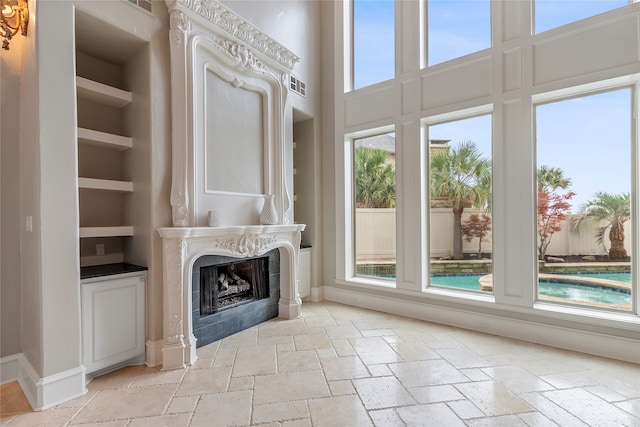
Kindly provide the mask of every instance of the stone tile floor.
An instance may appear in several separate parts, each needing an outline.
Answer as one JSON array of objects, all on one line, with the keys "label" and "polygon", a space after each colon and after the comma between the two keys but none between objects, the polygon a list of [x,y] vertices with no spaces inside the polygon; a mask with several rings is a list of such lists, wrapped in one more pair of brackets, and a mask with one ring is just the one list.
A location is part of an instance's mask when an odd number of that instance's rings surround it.
[{"label": "stone tile floor", "polygon": [[303,318],[293,320],[276,319],[198,349],[198,361],[190,369],[167,371],[141,366],[128,367],[94,379],[88,386],[89,392],[84,396],[43,412],[20,409],[15,391],[3,388],[1,426],[248,426],[437,426],[640,426],[640,366],[602,358],[327,302],[303,304]]}]

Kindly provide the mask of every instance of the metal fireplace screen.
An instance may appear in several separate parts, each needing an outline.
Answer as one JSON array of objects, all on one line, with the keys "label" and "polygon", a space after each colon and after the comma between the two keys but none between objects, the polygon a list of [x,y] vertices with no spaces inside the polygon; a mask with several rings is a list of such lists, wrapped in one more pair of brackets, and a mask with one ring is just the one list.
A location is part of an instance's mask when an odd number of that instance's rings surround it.
[{"label": "metal fireplace screen", "polygon": [[252,301],[269,297],[268,257],[220,264],[200,268],[200,315],[205,316],[229,308]]}]

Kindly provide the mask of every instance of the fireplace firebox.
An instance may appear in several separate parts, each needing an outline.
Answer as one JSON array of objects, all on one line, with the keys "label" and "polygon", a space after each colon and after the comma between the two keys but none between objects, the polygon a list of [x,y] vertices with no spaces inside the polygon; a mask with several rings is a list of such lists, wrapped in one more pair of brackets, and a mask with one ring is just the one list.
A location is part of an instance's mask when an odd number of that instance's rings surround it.
[{"label": "fireplace firebox", "polygon": [[238,258],[216,255],[209,255],[201,257],[194,263],[192,277],[192,315],[194,336],[197,340],[196,347],[202,346],[258,324],[278,316],[278,310],[280,271],[280,254],[277,248],[259,257],[247,258]]},{"label": "fireplace firebox", "polygon": [[205,316],[224,309],[228,309],[247,302],[268,297],[268,256],[255,259],[244,260],[210,266],[200,267],[200,315]]}]

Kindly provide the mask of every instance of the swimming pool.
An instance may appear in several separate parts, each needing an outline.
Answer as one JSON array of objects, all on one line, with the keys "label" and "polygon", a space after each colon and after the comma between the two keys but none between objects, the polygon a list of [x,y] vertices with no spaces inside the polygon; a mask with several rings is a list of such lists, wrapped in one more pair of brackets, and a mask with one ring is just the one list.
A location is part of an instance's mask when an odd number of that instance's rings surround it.
[{"label": "swimming pool", "polygon": [[[539,291],[540,295],[556,298],[569,299],[579,301],[617,305],[631,305],[631,293],[623,289],[615,289],[599,286],[596,284],[575,284],[565,283],[549,280],[539,280]],[[431,275],[431,285],[479,291],[480,287],[479,279],[483,275],[475,274],[468,274],[464,275]],[[631,283],[631,275],[628,271],[627,273],[609,273],[603,274],[579,273],[571,274],[571,276],[611,280],[615,280],[620,282]]]}]

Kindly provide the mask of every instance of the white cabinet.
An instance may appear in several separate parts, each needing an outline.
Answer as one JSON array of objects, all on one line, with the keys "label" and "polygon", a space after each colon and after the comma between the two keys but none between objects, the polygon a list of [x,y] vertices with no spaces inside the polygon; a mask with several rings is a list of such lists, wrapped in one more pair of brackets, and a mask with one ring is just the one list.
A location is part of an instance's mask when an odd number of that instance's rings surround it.
[{"label": "white cabinet", "polygon": [[298,292],[301,298],[309,297],[310,291],[311,263],[311,247],[301,248],[300,250],[298,268]]},{"label": "white cabinet", "polygon": [[88,374],[114,367],[125,363],[143,363],[145,355],[145,292],[146,272],[137,272],[81,280],[82,313],[82,331],[83,363]]}]

